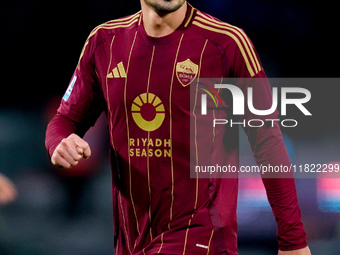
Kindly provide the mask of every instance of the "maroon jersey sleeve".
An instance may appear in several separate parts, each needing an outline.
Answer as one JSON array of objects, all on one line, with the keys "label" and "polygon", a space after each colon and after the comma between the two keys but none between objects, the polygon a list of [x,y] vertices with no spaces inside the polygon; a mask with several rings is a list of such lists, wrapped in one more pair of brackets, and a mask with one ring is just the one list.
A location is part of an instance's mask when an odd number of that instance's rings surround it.
[{"label": "maroon jersey sleeve", "polygon": [[83,136],[89,128],[89,127],[94,125],[95,122],[104,108],[105,103],[100,88],[97,84],[96,71],[93,63],[92,62],[92,52],[94,48],[89,39],[88,39],[81,54],[79,62],[68,87],[63,97],[57,113],[48,126],[46,133],[45,144],[50,157],[61,140],[73,133]]},{"label": "maroon jersey sleeve", "polygon": [[96,69],[94,61],[94,53],[96,46],[94,40],[96,40],[92,37],[87,40],[80,57],[79,62],[73,75],[70,83],[59,107],[58,113],[69,118],[74,121],[79,123],[84,122],[87,124],[93,125],[100,114],[104,110],[105,102],[99,83]]},{"label": "maroon jersey sleeve", "polygon": [[[301,214],[298,203],[294,178],[292,173],[280,173],[275,176],[264,174],[262,179],[267,193],[268,200],[272,208],[278,227],[278,235],[279,249],[285,251],[303,248],[307,246],[306,235],[301,218]],[[252,101],[254,108],[260,110],[266,110],[271,108],[272,104],[272,91],[256,52],[251,42],[247,38],[252,48],[249,55],[253,54],[254,60],[248,57],[249,63],[246,62],[247,59],[243,57],[239,48],[235,47],[235,54],[232,56],[235,64],[233,68],[233,73],[234,77],[240,77],[237,83],[242,90],[246,101],[248,94],[248,88],[252,87],[253,91]],[[290,166],[290,160],[284,142],[279,125],[272,122],[266,122],[263,126],[258,128],[250,127],[246,124],[244,129],[253,151],[255,160],[258,165],[285,166]],[[278,111],[275,111],[269,115],[259,116],[249,111],[249,107],[245,107],[244,121],[247,122],[252,119],[277,119]]]},{"label": "maroon jersey sleeve", "polygon": [[[264,174],[262,179],[267,193],[268,200],[272,208],[278,227],[278,235],[279,249],[285,251],[303,248],[307,246],[306,239],[306,235],[301,218],[301,214],[298,203],[294,178],[273,178],[273,176]],[[290,161],[279,127],[270,127],[266,127],[245,129],[253,151],[257,164],[276,166],[290,166]],[[284,177],[292,177],[292,174],[289,173],[282,176]]]}]

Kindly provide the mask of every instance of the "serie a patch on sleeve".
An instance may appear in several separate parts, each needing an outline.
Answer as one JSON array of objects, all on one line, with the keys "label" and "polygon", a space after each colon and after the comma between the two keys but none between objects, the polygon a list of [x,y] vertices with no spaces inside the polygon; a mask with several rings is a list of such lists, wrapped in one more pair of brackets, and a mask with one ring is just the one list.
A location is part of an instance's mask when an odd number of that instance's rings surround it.
[{"label": "serie a patch on sleeve", "polygon": [[77,79],[77,78],[78,77],[74,76],[67,89],[62,99],[65,101],[67,101],[69,98],[71,94],[75,83]]}]

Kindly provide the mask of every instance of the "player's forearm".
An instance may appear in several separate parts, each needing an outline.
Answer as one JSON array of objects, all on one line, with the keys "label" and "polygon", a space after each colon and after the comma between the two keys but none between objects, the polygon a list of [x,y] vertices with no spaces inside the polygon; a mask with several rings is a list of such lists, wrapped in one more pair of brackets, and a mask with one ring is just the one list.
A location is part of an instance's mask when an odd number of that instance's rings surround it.
[{"label": "player's forearm", "polygon": [[279,178],[280,179],[270,178],[263,178],[263,182],[265,186],[269,202],[272,208],[278,227],[278,238],[279,246],[280,250],[285,251],[294,250],[303,248],[307,246],[306,239],[306,234],[304,230],[303,224],[301,220],[301,213],[298,205],[298,201],[296,193],[295,183],[294,179],[290,178],[285,179]]},{"label": "player's forearm", "polygon": [[[280,250],[285,251],[303,248],[307,246],[306,240],[306,236],[303,225],[301,221],[301,214],[298,203],[294,178],[292,173],[277,173],[275,172],[262,175],[268,198],[268,200],[272,208],[278,227],[278,238]],[[246,130],[252,147],[257,164],[276,166],[290,166],[290,160],[279,127],[265,127],[263,128]]]}]

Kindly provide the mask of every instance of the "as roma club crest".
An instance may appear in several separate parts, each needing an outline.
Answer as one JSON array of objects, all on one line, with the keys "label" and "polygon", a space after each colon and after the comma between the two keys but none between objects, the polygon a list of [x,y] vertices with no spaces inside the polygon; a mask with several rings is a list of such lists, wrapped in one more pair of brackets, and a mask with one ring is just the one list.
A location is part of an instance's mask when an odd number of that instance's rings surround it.
[{"label": "as roma club crest", "polygon": [[189,59],[185,60],[185,61],[177,63],[176,68],[176,74],[179,81],[184,87],[188,86],[196,77],[198,72],[198,65],[194,63]]}]

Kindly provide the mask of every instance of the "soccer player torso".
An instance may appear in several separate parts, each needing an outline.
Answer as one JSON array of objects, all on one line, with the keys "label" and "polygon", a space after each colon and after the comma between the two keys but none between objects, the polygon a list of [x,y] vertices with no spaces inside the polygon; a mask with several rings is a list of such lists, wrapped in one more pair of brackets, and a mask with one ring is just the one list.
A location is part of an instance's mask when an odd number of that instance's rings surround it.
[{"label": "soccer player torso", "polygon": [[[191,109],[200,110],[194,105],[196,100],[190,100],[193,91],[197,91],[200,79],[207,78],[216,78],[221,81],[222,77],[236,76],[251,77],[261,72],[261,68],[251,44],[246,36],[240,30],[211,18],[188,5],[187,15],[181,26],[170,35],[160,38],[149,37],[144,30],[141,12],[131,16],[100,25],[91,33],[85,45],[78,65],[69,88],[64,97],[59,112],[76,121],[94,118],[103,109],[106,113],[109,129],[111,149],[111,161],[113,177],[113,203],[115,222],[115,245],[117,254],[170,253],[177,254],[213,254],[215,247],[228,250],[229,254],[236,254],[236,218],[237,180],[231,179],[214,182],[208,179],[190,178],[190,148],[198,148],[204,146],[204,139],[211,141],[219,136],[223,141],[224,132],[207,131],[193,126],[189,118],[196,114]],[[237,144],[224,158],[232,163],[238,164]],[[226,117],[225,105],[221,105],[221,110],[216,112],[221,118]]]},{"label": "soccer player torso", "polygon": [[[189,250],[195,249],[207,253],[206,249],[194,246],[198,243],[207,247],[212,231],[208,210],[204,210],[203,217],[192,217],[196,210],[205,206],[209,200],[208,187],[209,183],[205,180],[190,179],[190,98],[190,86],[193,79],[201,77],[222,77],[221,62],[221,55],[217,48],[204,37],[191,32],[185,28],[185,21],[183,27],[170,35],[162,38],[152,38],[147,35],[142,24],[125,33],[112,35],[97,53],[99,65],[96,69],[100,78],[103,92],[108,108],[108,119],[114,158],[118,159],[117,165],[113,165],[115,173],[115,185],[118,191],[117,198],[118,202],[129,204],[131,210],[122,212],[126,207],[118,208],[121,223],[127,222],[126,236],[135,239],[129,242],[141,241],[139,249],[149,242],[157,242],[162,245],[162,239],[167,239],[167,235],[171,236],[170,232],[174,230],[173,238],[183,240],[174,242],[172,249],[178,249],[178,252],[183,252],[185,238],[191,246]],[[183,227],[198,224],[210,229],[201,233],[201,241],[191,244],[192,233]],[[163,245],[162,250],[169,248]]]}]

